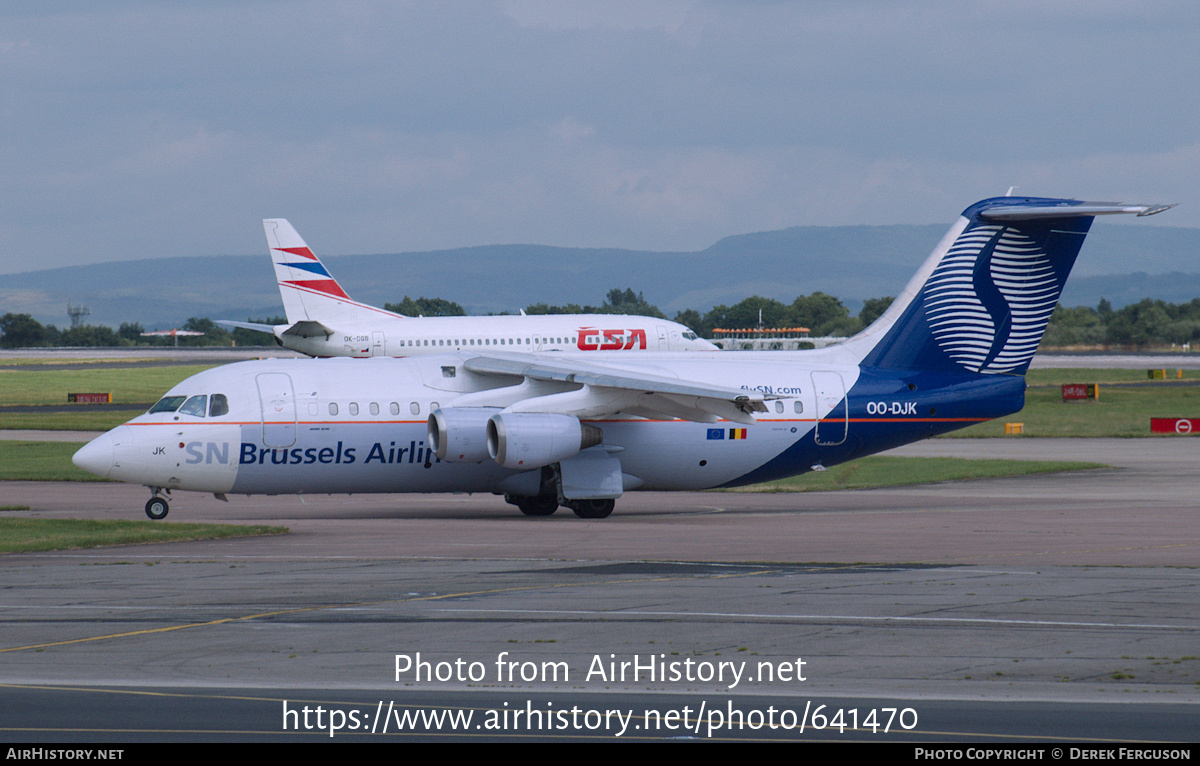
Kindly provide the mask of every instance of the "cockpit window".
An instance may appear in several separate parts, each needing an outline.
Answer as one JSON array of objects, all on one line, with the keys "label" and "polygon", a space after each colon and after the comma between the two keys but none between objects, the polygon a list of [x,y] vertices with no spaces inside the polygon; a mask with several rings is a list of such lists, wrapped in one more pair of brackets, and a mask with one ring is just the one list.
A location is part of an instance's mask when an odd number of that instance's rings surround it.
[{"label": "cockpit window", "polygon": [[150,408],[149,413],[170,412],[174,412],[183,404],[187,397],[183,396],[166,396],[159,400],[155,405]]},{"label": "cockpit window", "polygon": [[685,330],[682,334],[684,338],[690,341],[694,341],[698,338],[697,334],[689,329],[690,330]]},{"label": "cockpit window", "polygon": [[209,416],[212,417],[222,416],[228,414],[229,408],[227,398],[224,394],[213,394],[209,406]]},{"label": "cockpit window", "polygon": [[189,398],[179,409],[179,413],[199,417],[205,417],[208,404],[208,395],[197,395]]}]

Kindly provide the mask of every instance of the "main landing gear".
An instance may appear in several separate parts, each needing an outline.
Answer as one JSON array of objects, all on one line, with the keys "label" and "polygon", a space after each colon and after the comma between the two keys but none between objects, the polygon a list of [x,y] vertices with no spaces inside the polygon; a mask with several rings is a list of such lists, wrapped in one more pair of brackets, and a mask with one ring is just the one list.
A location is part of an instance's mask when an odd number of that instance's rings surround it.
[{"label": "main landing gear", "polygon": [[557,464],[543,467],[539,495],[532,496],[505,494],[506,502],[517,506],[524,515],[532,517],[546,517],[554,514],[560,505],[570,508],[577,517],[585,519],[606,519],[615,509],[615,499],[586,499],[568,500],[562,497],[560,492],[561,480]]},{"label": "main landing gear", "polygon": [[570,501],[565,504],[580,518],[589,519],[602,519],[608,517],[615,508],[615,499],[583,499]]},{"label": "main landing gear", "polygon": [[150,519],[155,521],[164,519],[168,515],[169,509],[169,504],[167,499],[159,495],[160,488],[151,487],[152,496],[145,506],[145,513]]},{"label": "main landing gear", "polygon": [[[553,496],[520,497],[508,495],[506,501],[517,506],[524,515],[532,517],[544,517],[552,515],[556,512],[560,504],[557,498]],[[602,519],[608,517],[615,508],[615,499],[586,499],[566,501],[563,505],[571,509],[577,517],[585,519]]]},{"label": "main landing gear", "polygon": [[508,502],[514,502],[524,515],[535,517],[549,516],[555,513],[559,506],[557,497],[540,495],[535,497],[514,498]]}]

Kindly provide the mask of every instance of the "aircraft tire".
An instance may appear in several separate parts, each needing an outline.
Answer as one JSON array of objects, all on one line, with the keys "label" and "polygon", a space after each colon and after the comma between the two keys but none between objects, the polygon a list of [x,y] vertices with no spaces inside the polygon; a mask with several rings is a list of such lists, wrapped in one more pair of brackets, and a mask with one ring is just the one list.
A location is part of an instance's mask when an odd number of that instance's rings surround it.
[{"label": "aircraft tire", "polygon": [[553,515],[557,510],[559,506],[556,498],[529,497],[521,500],[516,503],[518,507],[524,515],[534,517],[543,517]]},{"label": "aircraft tire", "polygon": [[152,520],[162,520],[168,515],[169,509],[169,504],[164,498],[158,497],[153,497],[145,504],[145,514]]},{"label": "aircraft tire", "polygon": [[569,505],[577,517],[587,519],[601,519],[606,518],[611,514],[615,507],[615,500],[611,499],[587,499],[572,501]]}]

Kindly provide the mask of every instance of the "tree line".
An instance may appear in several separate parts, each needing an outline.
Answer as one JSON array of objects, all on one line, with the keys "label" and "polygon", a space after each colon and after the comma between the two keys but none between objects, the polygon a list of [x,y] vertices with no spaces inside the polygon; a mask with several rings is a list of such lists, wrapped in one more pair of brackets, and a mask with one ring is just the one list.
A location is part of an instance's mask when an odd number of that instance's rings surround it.
[{"label": "tree line", "polygon": [[[1200,342],[1200,297],[1177,305],[1150,299],[1115,310],[1107,300],[1101,300],[1096,308],[1057,306],[1042,342],[1042,347],[1105,346],[1140,349],[1151,346],[1180,345]],[[693,329],[702,337],[713,337],[714,329],[753,329],[761,323],[766,328],[808,328],[812,336],[851,336],[869,325],[890,305],[892,297],[870,298],[854,316],[840,300],[821,291],[786,302],[754,295],[732,306],[719,305],[704,313],[691,309],[677,312],[672,319]],[[171,346],[173,337],[143,337],[144,328],[138,323],[123,323],[116,331],[106,326],[88,325],[61,330],[53,325],[44,326],[27,314],[8,313],[0,317],[0,348],[70,346]],[[613,287],[599,306],[532,304],[526,307],[526,314],[629,314],[669,318],[656,306],[647,302],[641,292]],[[207,318],[192,317],[180,329],[204,332],[204,337],[179,337],[179,346],[260,345],[271,342],[263,333],[242,329],[228,330]],[[405,298],[398,303],[385,303],[386,310],[410,316],[466,316],[461,304],[441,298]],[[284,317],[248,320],[264,324],[284,324]]]},{"label": "tree line", "polygon": [[[892,297],[868,299],[859,313],[854,317],[840,300],[821,291],[807,296],[798,296],[790,305],[774,299],[752,296],[732,306],[719,305],[704,314],[692,309],[677,312],[671,319],[691,328],[703,337],[711,337],[715,328],[744,329],[758,327],[760,320],[765,328],[806,327],[813,336],[846,336],[854,334],[878,317],[892,301]],[[645,300],[643,293],[631,289],[612,288],[600,305],[582,305],[576,304],[554,305],[543,303],[531,304],[524,309],[528,315],[563,314],[624,314],[668,318],[658,307]],[[438,299],[421,298],[414,301],[407,296],[400,304],[384,304],[388,310],[412,316],[439,316],[466,315],[460,304]]]},{"label": "tree line", "polygon": [[[142,324],[135,322],[122,323],[116,331],[105,325],[82,325],[61,330],[54,325],[43,325],[28,314],[8,313],[0,317],[0,348],[52,347],[93,347],[174,346],[176,338],[168,336],[141,336],[145,329]],[[208,318],[192,317],[179,329],[203,332],[204,336],[186,336],[178,338],[178,346],[228,346],[232,344],[254,346],[272,342],[266,334],[240,328],[228,330]],[[286,321],[283,317],[248,320],[265,324],[280,324]]]},{"label": "tree line", "polygon": [[1102,299],[1096,308],[1057,306],[1042,342],[1043,347],[1094,346],[1115,346],[1141,349],[1149,346],[1188,345],[1200,342],[1200,297],[1183,304],[1173,304],[1148,298],[1115,310],[1109,301]]}]

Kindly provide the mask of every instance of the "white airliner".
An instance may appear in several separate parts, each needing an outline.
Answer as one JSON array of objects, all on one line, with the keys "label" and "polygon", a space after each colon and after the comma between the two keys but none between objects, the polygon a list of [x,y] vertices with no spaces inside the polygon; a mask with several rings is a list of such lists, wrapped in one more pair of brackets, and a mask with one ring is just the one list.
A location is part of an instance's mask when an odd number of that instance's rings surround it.
[{"label": "white airliner", "polygon": [[719,351],[717,347],[679,323],[652,317],[614,314],[420,317],[409,317],[352,300],[286,219],[265,219],[263,223],[288,323],[273,325],[222,320],[218,323],[272,334],[281,346],[315,357],[363,357],[382,356],[399,357],[462,351],[496,350],[530,352],[552,351],[569,352]]},{"label": "white airliner", "polygon": [[267,360],[236,363],[202,372],[173,387],[150,411],[88,443],[73,456],[75,465],[102,477],[149,486],[152,496],[144,510],[153,519],[168,514],[166,494],[175,489],[227,494],[452,492],[496,492],[531,516],[549,515],[563,504],[583,518],[606,518],[623,492],[631,490],[697,490],[759,483],[833,465],[1017,411],[1024,404],[1025,373],[1095,215],[1123,213],[1150,215],[1170,207],[1004,196],[969,206],[887,311],[875,323],[843,344],[818,350],[693,354],[600,352],[590,357],[535,353],[525,347],[467,347],[451,353],[408,358]]}]

